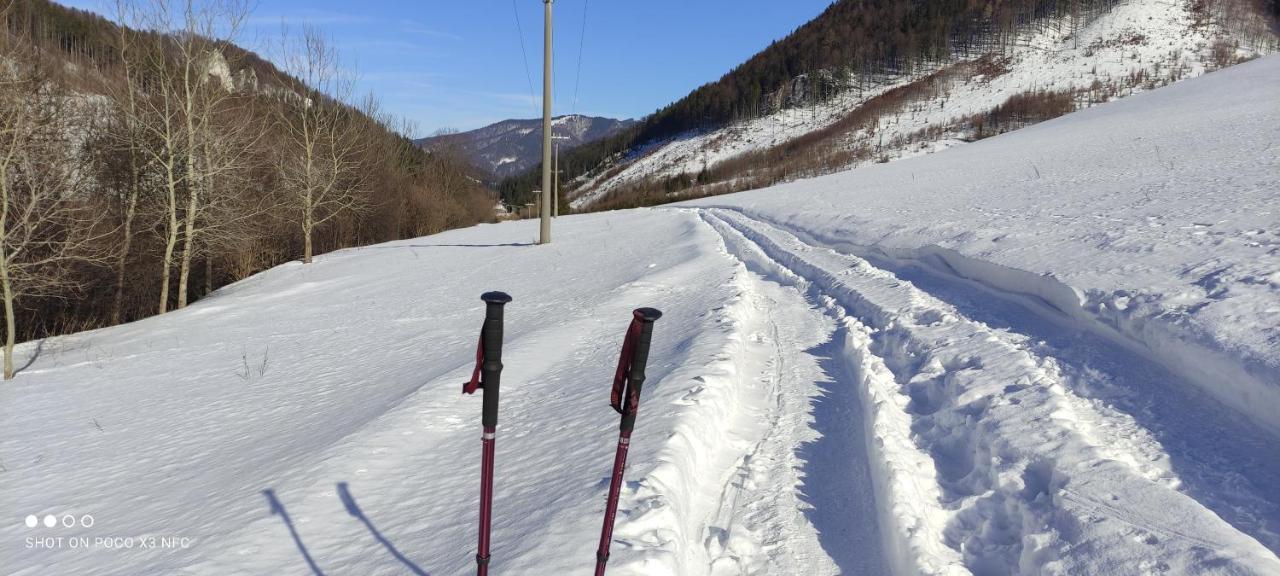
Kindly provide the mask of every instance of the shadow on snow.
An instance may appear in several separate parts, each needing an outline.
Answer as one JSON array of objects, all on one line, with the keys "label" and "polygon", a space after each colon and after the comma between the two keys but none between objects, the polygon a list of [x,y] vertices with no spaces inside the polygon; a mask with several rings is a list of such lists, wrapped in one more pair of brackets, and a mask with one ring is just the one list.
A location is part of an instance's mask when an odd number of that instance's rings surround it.
[{"label": "shadow on snow", "polygon": [[[379,544],[383,546],[393,557],[407,568],[409,572],[417,576],[430,576],[430,574],[405,556],[397,547],[380,532],[357,504],[346,482],[339,482],[337,486],[337,494],[347,513],[361,522]],[[303,542],[283,504],[271,488],[261,492],[266,498],[272,514],[280,517],[288,530],[296,546],[310,570],[316,576],[325,576],[320,568]]]},{"label": "shadow on snow", "polygon": [[816,383],[819,394],[811,399],[813,427],[821,436],[798,446],[796,453],[803,460],[800,499],[811,506],[803,512],[816,529],[821,546],[833,559],[843,574],[882,574],[888,572],[884,557],[868,457],[863,412],[856,384],[845,361],[842,343],[844,327],[839,327],[829,341],[805,352],[817,358],[826,378]]}]

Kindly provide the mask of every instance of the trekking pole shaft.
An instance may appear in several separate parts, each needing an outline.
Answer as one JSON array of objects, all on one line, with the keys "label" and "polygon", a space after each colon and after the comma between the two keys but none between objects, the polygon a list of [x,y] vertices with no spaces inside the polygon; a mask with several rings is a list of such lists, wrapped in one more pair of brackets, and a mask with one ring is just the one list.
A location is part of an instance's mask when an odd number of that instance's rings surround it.
[{"label": "trekking pole shaft", "polygon": [[[654,322],[662,316],[661,312],[651,308],[641,308],[633,311],[633,317],[640,322],[640,328],[635,341],[627,377],[627,389],[621,403],[622,411],[619,437],[601,537],[597,553],[596,576],[604,576],[609,556],[609,552],[630,441],[639,405],[639,398],[646,375],[645,371],[650,348]],[[636,402],[630,401],[633,396]]]},{"label": "trekking pole shaft", "polygon": [[488,563],[490,555],[490,537],[492,493],[495,441],[496,432],[493,427],[485,426],[482,438],[482,475],[480,505],[478,551],[476,559],[478,576],[486,576],[488,572]]},{"label": "trekking pole shaft", "polygon": [[604,576],[609,556],[609,549],[616,517],[616,512],[623,478],[630,439],[630,431],[621,433],[618,443],[607,501],[606,512],[597,554],[597,560],[595,576]]},{"label": "trekking pole shaft", "polygon": [[490,540],[496,431],[500,386],[500,375],[503,367],[502,358],[504,307],[511,299],[508,295],[498,292],[490,292],[481,296],[486,303],[486,314],[481,336],[483,359],[481,368],[483,396],[482,423],[483,429],[482,444],[481,488],[480,501],[477,561],[477,576],[487,576],[490,556]]}]

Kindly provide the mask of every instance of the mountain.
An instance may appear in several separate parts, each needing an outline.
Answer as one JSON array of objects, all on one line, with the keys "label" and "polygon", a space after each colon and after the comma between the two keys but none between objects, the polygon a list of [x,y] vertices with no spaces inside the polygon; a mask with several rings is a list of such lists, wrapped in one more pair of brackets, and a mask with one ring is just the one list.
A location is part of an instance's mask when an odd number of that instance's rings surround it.
[{"label": "mountain", "polygon": [[[723,76],[649,116],[615,136],[583,147],[561,158],[563,195],[577,211],[653,204],[762,187],[781,181],[942,150],[1275,52],[1277,48],[1274,8],[1255,0],[1205,0],[1185,3],[1160,0],[977,0],[845,2],[835,2],[820,15]],[[500,183],[502,195],[519,204],[538,185],[536,169]]]},{"label": "mountain", "polygon": [[[540,163],[542,150],[542,119],[506,120],[474,130],[425,138],[417,140],[418,145],[428,150],[454,148],[474,165],[499,180],[523,172]],[[558,137],[568,137],[559,141],[562,153],[582,145],[612,136],[633,125],[635,121],[576,115],[569,115],[553,118],[553,134]]]},{"label": "mountain", "polygon": [[18,378],[0,387],[0,504],[0,572],[11,576],[474,574],[482,407],[497,389],[460,394],[475,362],[485,289],[508,290],[493,491],[491,574],[536,576],[590,573],[596,557],[620,417],[609,407],[610,385],[634,307],[652,305],[666,313],[654,326],[611,544],[609,576],[799,575],[1280,575],[1280,227],[1276,226],[1280,195],[1280,58],[1271,56],[937,154],[663,208],[558,218],[554,245],[531,250],[537,221],[506,222],[319,256],[317,264],[276,266],[174,315],[20,345]]}]

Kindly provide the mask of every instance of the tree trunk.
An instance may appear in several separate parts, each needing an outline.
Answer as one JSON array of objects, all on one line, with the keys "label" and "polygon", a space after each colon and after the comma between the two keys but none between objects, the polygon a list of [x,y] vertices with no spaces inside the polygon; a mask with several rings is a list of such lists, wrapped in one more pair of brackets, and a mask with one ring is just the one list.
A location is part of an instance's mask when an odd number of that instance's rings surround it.
[{"label": "tree trunk", "polygon": [[4,380],[11,380],[14,376],[13,352],[16,342],[16,322],[14,317],[13,294],[8,275],[7,265],[0,261],[0,281],[3,285],[3,293],[6,329],[6,337],[3,356]]},{"label": "tree trunk", "polygon": [[117,274],[111,319],[112,324],[120,324],[127,261],[131,251],[133,219],[135,215],[139,191],[137,172],[138,172],[135,154],[131,146],[131,173],[129,199],[127,205],[123,225],[123,244],[117,262]]},{"label": "tree trunk", "polygon": [[0,196],[0,202],[4,202],[3,209],[4,214],[0,214],[0,288],[3,294],[6,334],[3,356],[4,379],[9,380],[14,377],[13,350],[16,340],[16,321],[14,317],[13,295],[9,267],[9,253],[7,243],[7,218],[9,195],[7,175],[7,169],[0,167],[0,188],[3,192]]},{"label": "tree trunk", "polygon": [[186,147],[185,152],[186,182],[188,190],[188,204],[184,219],[184,243],[180,263],[177,308],[182,310],[187,304],[188,284],[192,255],[195,245],[194,239],[195,221],[200,205],[199,195],[201,184],[199,169],[197,165],[196,130],[195,114],[196,104],[193,82],[192,60],[184,60],[183,86],[186,130],[185,129]]},{"label": "tree trunk", "polygon": [[193,185],[190,192],[187,213],[185,217],[184,230],[183,249],[179,264],[180,268],[178,284],[178,296],[177,309],[186,308],[188,296],[188,283],[193,252],[195,245],[195,226],[194,221],[199,200],[197,187]]},{"label": "tree trunk", "polygon": [[168,299],[170,288],[170,275],[172,267],[173,256],[177,241],[178,225],[176,199],[176,177],[173,172],[172,160],[170,159],[167,165],[168,182],[167,182],[169,218],[167,229],[166,244],[163,261],[162,278],[158,314],[164,314],[168,308]]},{"label": "tree trunk", "polygon": [[304,256],[303,263],[308,264],[312,263],[313,253],[313,230],[312,215],[309,207],[304,216],[303,228],[304,242]]}]

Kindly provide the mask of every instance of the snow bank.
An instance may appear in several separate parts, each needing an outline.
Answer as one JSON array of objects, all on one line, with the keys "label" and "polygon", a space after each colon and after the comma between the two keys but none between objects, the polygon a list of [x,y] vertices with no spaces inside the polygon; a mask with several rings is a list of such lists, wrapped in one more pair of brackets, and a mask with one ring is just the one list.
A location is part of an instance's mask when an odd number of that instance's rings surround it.
[{"label": "snow bank", "polygon": [[[1178,573],[1212,572],[1209,565],[1240,573],[1280,571],[1280,560],[1256,540],[1242,533],[1188,495],[1152,478],[1150,467],[1111,442],[1095,424],[1109,418],[1071,391],[1052,358],[1039,357],[1018,339],[971,320],[910,284],[854,256],[814,247],[785,232],[727,211],[713,215],[759,251],[743,257],[758,262],[760,253],[810,283],[845,322],[856,384],[866,385],[873,452],[881,458],[877,483],[882,525],[892,529],[888,550],[897,556],[899,570],[927,574],[1004,573],[1102,573],[1121,565],[1153,570],[1160,566]],[[1132,543],[1160,546],[1157,560],[1150,549]],[[862,320],[844,319],[844,311]]]},{"label": "snow bank", "polygon": [[861,254],[891,268],[912,263],[980,283],[1060,312],[1078,327],[1097,331],[1144,352],[1204,388],[1206,392],[1273,431],[1280,431],[1280,271],[1279,192],[1274,184],[1280,171],[1279,155],[1265,153],[1280,137],[1280,58],[1270,57],[934,156],[688,204],[730,207],[781,226],[821,244]]}]

